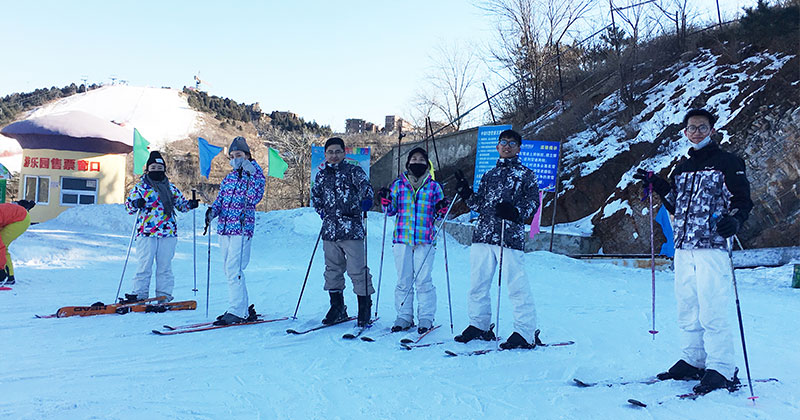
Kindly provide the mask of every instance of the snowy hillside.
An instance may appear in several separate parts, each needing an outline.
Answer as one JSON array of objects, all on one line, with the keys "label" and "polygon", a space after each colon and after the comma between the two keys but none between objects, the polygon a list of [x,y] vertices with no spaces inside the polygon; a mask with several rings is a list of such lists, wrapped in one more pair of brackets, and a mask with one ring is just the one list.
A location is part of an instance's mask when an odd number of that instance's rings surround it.
[{"label": "snowy hillside", "polygon": [[[113,85],[70,96],[35,109],[25,118],[34,118],[57,112],[80,110],[122,125],[130,130],[132,136],[134,127],[150,142],[152,150],[159,149],[169,142],[186,138],[198,129],[200,122],[198,112],[191,109],[186,99],[179,90],[147,87],[137,87],[122,85]],[[21,164],[21,150],[15,140],[0,136],[0,152],[5,151],[14,156],[7,157],[3,156],[1,162],[13,171],[18,171]]]},{"label": "snowy hillside", "polygon": [[[526,255],[526,260],[544,342],[575,340],[572,346],[496,352],[481,356],[446,358],[443,351],[489,348],[497,343],[455,343],[449,326],[446,283],[440,244],[434,270],[434,282],[438,289],[437,323],[445,324],[422,341],[443,344],[406,351],[397,344],[403,333],[379,338],[374,343],[344,341],[339,337],[351,328],[342,325],[301,336],[287,336],[285,329],[315,326],[327,311],[328,296],[322,289],[323,259],[319,250],[296,320],[172,336],[156,336],[149,331],[162,325],[205,322],[207,237],[197,236],[198,295],[193,297],[191,214],[180,214],[180,238],[174,264],[177,300],[197,298],[198,310],[155,314],[107,315],[81,318],[35,319],[32,315],[52,313],[61,306],[113,301],[118,284],[133,221],[119,205],[77,207],[48,222],[33,226],[10,246],[19,279],[12,291],[0,291],[0,340],[6,349],[0,363],[0,418],[17,419],[477,419],[709,419],[800,419],[799,333],[792,326],[800,316],[800,290],[790,289],[791,267],[739,270],[737,276],[753,377],[779,377],[780,382],[756,383],[757,405],[750,405],[746,388],[732,395],[720,390],[694,401],[673,398],[691,389],[692,383],[671,382],[582,389],[572,385],[572,377],[590,381],[646,378],[670,366],[679,356],[671,271],[657,273],[657,339],[650,337],[650,271],[587,263],[542,251]],[[246,272],[251,303],[267,318],[292,315],[321,221],[308,208],[258,214],[252,261]],[[469,280],[469,250],[448,239],[455,333],[467,327],[466,296]],[[384,334],[395,317],[391,295],[396,278],[390,248],[387,244],[379,307],[380,319],[370,334]],[[211,257],[210,318],[225,311],[228,289],[223,278],[215,235]],[[369,259],[377,289],[383,215],[369,213]],[[511,333],[510,303],[503,297],[499,332],[503,337]],[[348,282],[345,300],[353,314],[357,305]],[[625,402],[631,397],[651,404],[646,408],[634,408]],[[121,291],[130,291],[133,268],[130,264]],[[736,326],[736,314],[732,306],[729,321]],[[203,210],[197,209],[199,232]]]}]

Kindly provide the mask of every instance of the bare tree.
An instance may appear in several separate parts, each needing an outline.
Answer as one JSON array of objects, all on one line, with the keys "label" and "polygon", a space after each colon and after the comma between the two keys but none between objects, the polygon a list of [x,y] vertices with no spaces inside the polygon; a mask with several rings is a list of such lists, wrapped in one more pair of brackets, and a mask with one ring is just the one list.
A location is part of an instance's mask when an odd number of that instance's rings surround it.
[{"label": "bare tree", "polygon": [[597,0],[486,0],[478,6],[496,16],[498,20],[499,45],[491,51],[492,58],[510,75],[509,79],[515,82],[510,94],[505,97],[504,110],[529,116],[534,115],[540,106],[560,95],[556,90],[558,84],[556,69],[556,57],[560,49],[560,45],[566,43],[578,22],[592,9]]},{"label": "bare tree", "polygon": [[[653,3],[662,13],[665,17],[675,25],[674,29],[677,39],[677,47],[682,51],[686,46],[686,40],[688,32],[688,26],[691,19],[695,13],[691,8],[689,0],[658,0]],[[668,33],[672,32],[665,29],[664,32]]]},{"label": "bare tree", "polygon": [[289,166],[282,181],[270,181],[271,191],[267,191],[267,200],[278,199],[277,204],[271,205],[267,203],[268,209],[304,207],[309,205],[310,199],[311,147],[322,140],[317,136],[298,131],[287,131],[271,129],[262,134],[265,145],[278,150],[281,156]]},{"label": "bare tree", "polygon": [[416,109],[421,113],[420,118],[429,117],[436,120],[437,115],[449,122],[455,121],[453,125],[458,130],[465,123],[464,119],[455,120],[467,109],[465,107],[472,99],[480,62],[472,47],[462,44],[455,43],[438,47],[431,59],[433,63],[427,78],[427,86],[415,96]]}]

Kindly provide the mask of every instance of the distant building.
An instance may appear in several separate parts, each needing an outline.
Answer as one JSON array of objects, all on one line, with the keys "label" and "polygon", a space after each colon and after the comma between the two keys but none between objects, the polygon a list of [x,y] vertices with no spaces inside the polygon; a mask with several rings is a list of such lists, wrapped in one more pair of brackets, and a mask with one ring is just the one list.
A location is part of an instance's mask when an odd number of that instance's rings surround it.
[{"label": "distant building", "polygon": [[361,119],[351,118],[346,120],[345,131],[346,134],[358,134],[367,131],[367,124],[368,124],[365,120]]},{"label": "distant building", "polygon": [[403,132],[409,132],[414,129],[413,124],[407,121],[400,117],[393,115],[387,115],[385,118],[384,132],[389,133],[402,129]]}]

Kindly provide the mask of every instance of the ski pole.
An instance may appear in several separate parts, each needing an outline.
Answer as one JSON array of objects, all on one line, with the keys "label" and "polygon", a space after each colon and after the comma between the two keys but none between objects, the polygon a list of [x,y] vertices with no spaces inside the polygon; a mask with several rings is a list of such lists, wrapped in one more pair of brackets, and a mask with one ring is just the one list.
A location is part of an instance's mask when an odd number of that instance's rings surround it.
[{"label": "ski pole", "polygon": [[379,273],[378,286],[376,295],[375,310],[375,317],[377,320],[378,314],[378,308],[381,285],[383,264],[384,256],[385,245],[386,233],[387,220],[388,216],[387,213],[387,209],[384,205],[383,209],[384,215],[383,230],[381,251],[381,255],[379,269]]},{"label": "ski pole", "polygon": [[[433,248],[433,244],[438,236],[440,232],[444,227],[444,224],[452,208],[455,203],[458,196],[455,197],[448,207],[447,211],[434,235],[431,245],[426,252],[422,261],[419,267],[423,267],[425,262]],[[416,272],[412,279],[411,286],[407,292],[404,298],[401,302],[400,306],[403,306],[409,295],[414,285],[419,272]]]},{"label": "ski pole", "polygon": [[308,266],[304,281],[302,286],[301,291],[292,319],[298,319],[296,317],[299,307],[304,291],[309,275],[310,271],[316,251],[321,238],[322,233],[322,229],[320,229],[320,233],[318,235]]},{"label": "ski pole", "polygon": [[446,233],[443,237],[444,257],[447,286],[448,298],[448,303],[450,319],[451,333],[454,333],[453,316],[452,309],[451,296],[450,281],[448,263],[448,258],[446,238]]},{"label": "ski pole", "polygon": [[209,307],[210,283],[210,274],[211,252],[211,221],[207,219],[206,222],[203,234],[204,235],[208,234],[207,262],[207,269],[206,308],[206,316],[208,319]]},{"label": "ski pole", "polygon": [[496,327],[496,335],[499,341],[499,325],[500,309],[501,287],[502,273],[503,263],[504,239],[505,223],[505,219],[501,219],[501,224],[500,249],[499,263],[498,280],[498,288],[497,307],[495,329]]},{"label": "ski pole", "polygon": [[652,328],[649,332],[652,336],[653,340],[655,340],[655,336],[658,332],[655,326],[655,270],[654,247],[654,225],[653,202],[653,188],[652,183],[648,185],[649,190],[648,195],[649,199],[650,231],[651,259],[651,285],[652,295],[651,302],[652,324]]},{"label": "ski pole", "polygon": [[[194,286],[192,290],[195,297],[198,290],[197,287],[197,270],[196,236],[196,208],[192,209],[193,219],[193,274]],[[196,202],[196,189],[192,189],[192,200]]]},{"label": "ski pole", "polygon": [[727,237],[726,241],[727,249],[730,262],[732,281],[735,294],[735,300],[740,333],[747,376],[748,382],[748,386],[751,396],[747,399],[753,400],[754,405],[757,398],[754,394],[747,353],[745,339],[742,316],[741,311],[739,298],[732,255],[732,239]]},{"label": "ski pole", "polygon": [[116,296],[113,302],[117,302],[121,288],[129,257],[136,231],[138,223],[138,219],[141,213],[141,209],[139,209],[136,214],[136,215],[128,246],[121,276]]}]

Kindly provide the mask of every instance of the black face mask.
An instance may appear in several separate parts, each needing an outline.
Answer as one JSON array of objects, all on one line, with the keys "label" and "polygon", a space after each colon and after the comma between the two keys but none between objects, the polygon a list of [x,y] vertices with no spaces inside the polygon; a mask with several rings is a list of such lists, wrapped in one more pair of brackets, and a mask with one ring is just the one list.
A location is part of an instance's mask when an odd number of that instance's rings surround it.
[{"label": "black face mask", "polygon": [[409,163],[408,167],[410,171],[414,176],[419,178],[420,177],[424,175],[428,169],[427,164],[415,163]]},{"label": "black face mask", "polygon": [[148,177],[152,180],[158,182],[163,181],[165,178],[165,171],[152,171],[148,172]]}]

